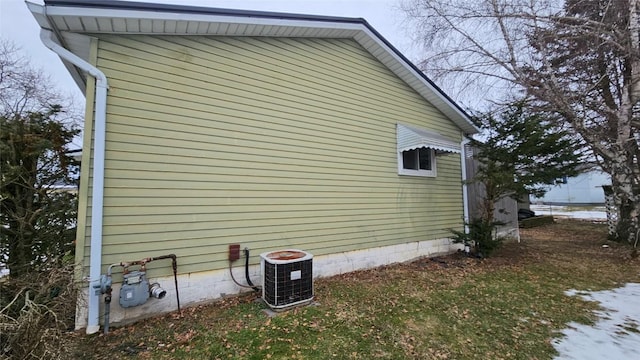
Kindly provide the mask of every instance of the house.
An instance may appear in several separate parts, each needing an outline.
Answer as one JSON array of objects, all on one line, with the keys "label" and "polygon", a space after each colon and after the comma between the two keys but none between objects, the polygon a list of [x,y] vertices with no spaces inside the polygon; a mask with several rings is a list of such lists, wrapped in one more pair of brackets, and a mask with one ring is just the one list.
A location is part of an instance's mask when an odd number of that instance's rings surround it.
[{"label": "house", "polygon": [[598,168],[591,167],[574,177],[564,177],[558,180],[554,186],[549,186],[543,197],[539,198],[533,198],[531,203],[536,203],[556,205],[605,205],[605,195],[602,186],[611,185],[611,180],[609,175]]},{"label": "house", "polygon": [[[449,228],[462,228],[465,215],[463,180],[464,137],[478,131],[462,109],[425,76],[363,19],[246,11],[114,1],[53,0],[43,6],[26,3],[42,29],[42,41],[59,55],[86,97],[86,106],[76,255],[82,278],[89,281],[85,291],[87,302],[79,301],[77,327],[97,332],[104,307],[100,278],[113,264],[175,253],[180,301],[185,306],[240,292],[229,274],[229,246],[235,244],[251,250],[249,276],[260,283],[259,252],[295,248],[313,253],[313,276],[326,276],[451,251]],[[168,291],[164,300],[152,299],[140,306],[124,308],[111,303],[110,322],[120,323],[177,308],[171,267],[165,262],[147,263],[146,276]],[[113,290],[116,295],[124,277],[114,267]]]}]

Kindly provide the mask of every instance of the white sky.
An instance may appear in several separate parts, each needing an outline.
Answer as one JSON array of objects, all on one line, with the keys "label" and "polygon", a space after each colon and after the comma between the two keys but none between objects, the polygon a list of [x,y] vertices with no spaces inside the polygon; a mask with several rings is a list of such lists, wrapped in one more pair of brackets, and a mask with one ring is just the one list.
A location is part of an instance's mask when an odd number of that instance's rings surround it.
[{"label": "white sky", "polygon": [[[307,14],[365,18],[376,30],[411,60],[415,60],[416,56],[411,56],[411,41],[402,28],[403,15],[398,8],[399,0],[234,0],[159,0],[153,1],[147,0],[143,2],[167,3],[222,8],[285,12]],[[46,74],[49,74],[61,93],[70,95],[75,98],[77,103],[83,104],[83,96],[62,64],[61,60],[41,43],[39,37],[39,27],[23,0],[0,0],[0,37],[11,41],[21,48],[22,52],[30,58],[33,65],[38,68],[42,68]],[[34,3],[42,4],[44,0],[29,0]]]}]

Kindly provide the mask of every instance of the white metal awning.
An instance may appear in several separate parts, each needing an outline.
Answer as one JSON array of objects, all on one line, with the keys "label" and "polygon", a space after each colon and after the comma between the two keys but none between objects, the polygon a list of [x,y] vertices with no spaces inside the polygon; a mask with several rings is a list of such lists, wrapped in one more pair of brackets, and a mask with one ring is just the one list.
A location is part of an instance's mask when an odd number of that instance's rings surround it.
[{"label": "white metal awning", "polygon": [[457,153],[461,153],[461,148],[459,144],[446,138],[438,133],[414,127],[401,124],[397,124],[397,148],[399,152],[411,150],[419,148],[429,148],[440,152]]}]

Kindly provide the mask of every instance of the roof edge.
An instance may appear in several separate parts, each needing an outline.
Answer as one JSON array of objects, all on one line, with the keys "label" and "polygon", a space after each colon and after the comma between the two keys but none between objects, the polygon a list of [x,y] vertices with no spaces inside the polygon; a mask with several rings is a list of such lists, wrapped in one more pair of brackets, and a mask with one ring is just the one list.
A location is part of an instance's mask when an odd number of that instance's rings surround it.
[{"label": "roof edge", "polygon": [[480,133],[480,129],[472,122],[469,114],[456,102],[437,85],[420,69],[401,52],[394,46],[382,35],[365,20],[363,18],[363,22],[365,26],[400,58],[419,76],[425,81],[439,94],[450,104],[453,106],[475,131],[475,132],[464,132],[467,134],[471,134]]},{"label": "roof edge", "polygon": [[164,12],[175,12],[193,14],[212,15],[235,16],[275,19],[297,20],[322,21],[341,23],[367,23],[363,18],[358,18],[290,13],[248,10],[219,8],[215,8],[199,6],[168,4],[162,4],[147,2],[141,2],[110,0],[95,1],[79,0],[44,0],[45,6],[58,6],[108,9],[129,10],[149,11]]},{"label": "roof edge", "polygon": [[98,1],[86,0],[44,0],[44,7],[64,7],[94,9],[144,11],[162,13],[181,13],[195,15],[205,15],[239,17],[262,19],[319,22],[324,22],[338,24],[350,24],[364,26],[371,35],[376,38],[417,76],[438,96],[451,107],[452,111],[458,115],[464,124],[456,123],[465,134],[469,135],[481,132],[479,128],[472,122],[469,114],[436,84],[420,69],[394,46],[371,25],[363,18],[357,18],[275,12],[216,8],[170,4],[160,4],[149,2],[138,2],[114,0],[102,0]]}]

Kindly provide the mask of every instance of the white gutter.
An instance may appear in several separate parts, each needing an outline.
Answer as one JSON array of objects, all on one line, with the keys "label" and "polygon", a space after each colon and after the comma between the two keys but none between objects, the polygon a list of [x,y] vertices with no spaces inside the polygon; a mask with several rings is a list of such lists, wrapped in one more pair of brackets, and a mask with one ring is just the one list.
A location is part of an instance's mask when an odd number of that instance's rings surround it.
[{"label": "white gutter", "polygon": [[105,132],[106,114],[106,106],[108,85],[106,76],[97,68],[58,44],[54,40],[54,35],[50,30],[41,29],[40,37],[43,44],[64,59],[85,71],[96,79],[95,101],[93,167],[91,232],[90,249],[90,262],[88,312],[87,334],[92,334],[99,331],[99,312],[100,282],[102,247],[103,193],[104,187]]},{"label": "white gutter", "polygon": [[465,226],[465,233],[469,233],[469,229],[468,225],[470,220],[469,217],[468,194],[468,190],[466,164],[466,156],[467,158],[466,149],[466,145],[470,143],[470,139],[466,138],[463,134],[463,139],[461,142],[461,165],[463,193],[463,215]]}]

